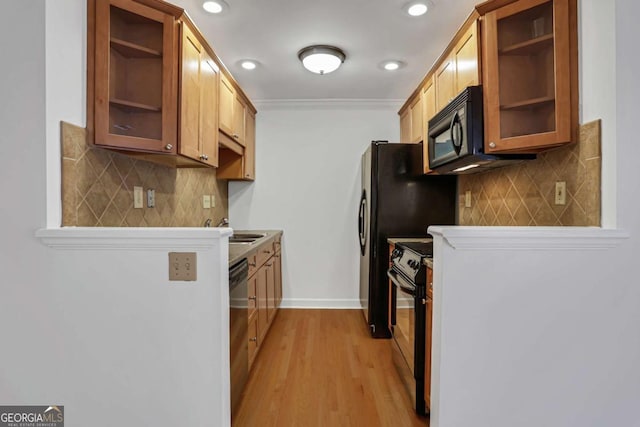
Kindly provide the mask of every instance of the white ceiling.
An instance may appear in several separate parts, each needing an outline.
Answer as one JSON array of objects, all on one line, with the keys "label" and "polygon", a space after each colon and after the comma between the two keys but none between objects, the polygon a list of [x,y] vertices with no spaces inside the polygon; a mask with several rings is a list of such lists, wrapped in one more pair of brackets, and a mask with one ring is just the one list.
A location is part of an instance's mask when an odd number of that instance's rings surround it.
[{"label": "white ceiling", "polygon": [[[427,14],[420,17],[411,17],[401,9],[407,0],[226,0],[230,7],[224,14],[214,15],[204,12],[201,6],[203,0],[169,0],[186,10],[251,100],[296,99],[406,99],[424,76],[479,0],[432,0],[434,5]],[[327,75],[316,75],[305,70],[296,55],[301,48],[314,44],[326,44],[338,46],[345,51],[347,58],[341,69]],[[405,62],[406,66],[394,72],[385,71],[379,67],[381,61],[395,59]],[[257,60],[261,65],[255,70],[248,71],[241,68],[238,61],[249,58]]]}]

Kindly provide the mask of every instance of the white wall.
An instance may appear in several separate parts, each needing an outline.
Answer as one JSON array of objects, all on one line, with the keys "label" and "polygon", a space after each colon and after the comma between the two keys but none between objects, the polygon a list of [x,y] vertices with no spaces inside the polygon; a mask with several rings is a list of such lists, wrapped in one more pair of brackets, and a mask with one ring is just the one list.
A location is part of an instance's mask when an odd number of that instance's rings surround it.
[{"label": "white wall", "polygon": [[360,157],[372,139],[397,141],[399,134],[397,111],[399,104],[395,102],[351,102],[347,101],[307,102],[258,103],[256,157],[256,181],[252,183],[229,183],[229,211],[231,226],[237,229],[283,229],[283,307],[359,307],[358,287],[359,281],[359,251],[356,222],[361,186]]},{"label": "white wall", "polygon": [[503,230],[442,230],[443,237],[437,237],[434,262],[442,267],[435,273],[434,290],[441,298],[434,303],[435,400],[431,420],[432,427],[483,426],[491,427],[532,426],[566,427],[638,426],[637,406],[640,401],[640,289],[635,268],[640,250],[639,181],[637,162],[640,152],[638,131],[640,58],[637,54],[637,18],[640,14],[640,3],[634,0],[618,0],[614,3],[583,0],[581,4],[581,24],[583,72],[581,85],[584,120],[603,117],[603,217],[605,225],[617,224],[620,230],[572,229],[543,230],[515,228]]}]

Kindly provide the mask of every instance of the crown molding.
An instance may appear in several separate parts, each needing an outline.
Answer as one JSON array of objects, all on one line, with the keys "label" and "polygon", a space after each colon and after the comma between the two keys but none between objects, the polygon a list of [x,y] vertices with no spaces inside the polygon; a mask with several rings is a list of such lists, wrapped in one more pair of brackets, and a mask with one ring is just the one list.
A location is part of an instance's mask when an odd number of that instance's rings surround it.
[{"label": "crown molding", "polygon": [[402,105],[405,100],[395,99],[274,99],[272,100],[260,100],[254,101],[256,108],[263,110],[316,110],[321,109],[325,110],[334,109],[361,110],[388,110],[397,111]]}]

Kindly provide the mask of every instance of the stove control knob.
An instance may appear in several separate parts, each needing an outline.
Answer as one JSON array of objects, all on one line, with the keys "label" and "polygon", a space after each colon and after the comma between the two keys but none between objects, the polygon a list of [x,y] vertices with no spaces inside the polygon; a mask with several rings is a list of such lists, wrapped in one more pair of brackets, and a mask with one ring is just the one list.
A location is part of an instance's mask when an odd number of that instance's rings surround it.
[{"label": "stove control knob", "polygon": [[409,260],[408,263],[409,266],[413,269],[417,270],[419,268],[419,264],[418,261],[414,260]]},{"label": "stove control knob", "polygon": [[392,250],[391,258],[392,260],[394,259],[401,258],[403,252],[402,249],[398,248],[394,248],[393,252]]}]

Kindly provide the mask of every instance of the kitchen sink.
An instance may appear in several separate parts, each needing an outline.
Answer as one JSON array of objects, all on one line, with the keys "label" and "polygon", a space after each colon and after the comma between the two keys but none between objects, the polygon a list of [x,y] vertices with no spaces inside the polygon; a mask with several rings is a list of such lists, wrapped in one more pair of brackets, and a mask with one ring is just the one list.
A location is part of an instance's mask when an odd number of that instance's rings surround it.
[{"label": "kitchen sink", "polygon": [[229,238],[229,242],[232,243],[250,244],[261,238],[265,237],[267,234],[259,233],[235,233]]}]

